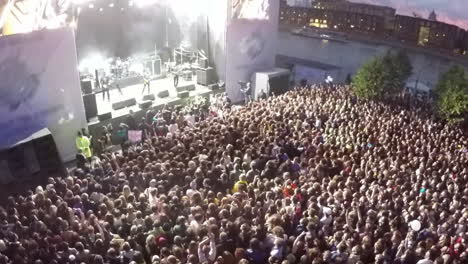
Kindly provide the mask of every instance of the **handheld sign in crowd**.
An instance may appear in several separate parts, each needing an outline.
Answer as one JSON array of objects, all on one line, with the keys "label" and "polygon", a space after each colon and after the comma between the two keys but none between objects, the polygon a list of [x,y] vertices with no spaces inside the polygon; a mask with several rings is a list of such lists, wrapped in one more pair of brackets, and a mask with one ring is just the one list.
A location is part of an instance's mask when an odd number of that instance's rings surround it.
[{"label": "handheld sign in crowd", "polygon": [[128,133],[128,140],[132,143],[137,143],[142,141],[142,131],[140,130],[129,130]]}]

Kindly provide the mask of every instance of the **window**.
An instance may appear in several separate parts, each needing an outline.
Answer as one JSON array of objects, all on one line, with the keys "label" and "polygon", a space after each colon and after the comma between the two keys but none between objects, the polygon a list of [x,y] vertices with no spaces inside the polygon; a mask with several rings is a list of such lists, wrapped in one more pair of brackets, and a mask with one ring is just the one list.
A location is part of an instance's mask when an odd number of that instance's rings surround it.
[{"label": "window", "polygon": [[418,41],[418,45],[425,46],[427,45],[429,41],[430,29],[429,27],[425,26],[420,26],[419,31]]}]

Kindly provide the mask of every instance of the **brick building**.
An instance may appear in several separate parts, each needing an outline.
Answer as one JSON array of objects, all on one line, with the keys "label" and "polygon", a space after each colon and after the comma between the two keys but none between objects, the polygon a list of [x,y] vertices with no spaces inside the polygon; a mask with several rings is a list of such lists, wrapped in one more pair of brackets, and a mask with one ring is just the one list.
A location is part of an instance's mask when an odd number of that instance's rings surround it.
[{"label": "brick building", "polygon": [[379,16],[340,10],[332,10],[313,8],[308,8],[283,6],[280,11],[280,23],[285,25],[301,27],[312,27],[321,28],[343,32],[353,32],[365,34],[370,34],[381,35],[385,34],[385,19]]},{"label": "brick building", "polygon": [[365,34],[386,35],[390,34],[393,29],[393,21],[395,13],[395,9],[388,7],[363,4],[352,3],[345,0],[319,0],[312,2],[312,8],[307,8],[296,6],[290,6],[284,1],[281,6],[280,21],[281,23],[293,26],[307,26],[339,31],[344,32],[353,32]]},{"label": "brick building", "polygon": [[393,24],[396,12],[394,8],[383,6],[360,3],[349,2],[345,0],[317,0],[312,3],[314,8],[326,10],[332,10],[348,12],[363,15],[368,15],[383,18],[384,22],[384,29],[390,32],[393,28]]},{"label": "brick building", "polygon": [[456,26],[437,21],[434,13],[431,20],[418,17],[414,17],[399,15],[395,15],[395,9],[389,7],[349,2],[345,0],[317,0],[312,2],[312,8],[289,6],[286,1],[281,1],[280,14],[280,24],[295,27],[311,27],[347,33],[354,33],[368,35],[372,35],[381,38],[390,38],[399,40],[408,44],[429,48],[443,50],[460,54],[464,54],[468,55],[468,32]]},{"label": "brick building", "polygon": [[437,21],[414,17],[400,15],[396,15],[394,33],[394,37],[404,42],[424,47],[449,50],[454,51],[462,48],[460,45],[460,40],[464,38],[465,31],[456,26]]}]

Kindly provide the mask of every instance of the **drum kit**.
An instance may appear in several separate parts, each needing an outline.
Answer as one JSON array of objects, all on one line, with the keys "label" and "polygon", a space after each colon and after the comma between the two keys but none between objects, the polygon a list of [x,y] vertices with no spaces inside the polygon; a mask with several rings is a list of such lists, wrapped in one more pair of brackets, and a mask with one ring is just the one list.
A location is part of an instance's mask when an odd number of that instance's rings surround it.
[{"label": "drum kit", "polygon": [[122,60],[119,58],[114,58],[112,59],[111,60],[110,66],[111,76],[112,74],[115,79],[121,79],[139,75],[139,73],[131,71],[130,68],[130,64],[131,64],[129,60]]}]

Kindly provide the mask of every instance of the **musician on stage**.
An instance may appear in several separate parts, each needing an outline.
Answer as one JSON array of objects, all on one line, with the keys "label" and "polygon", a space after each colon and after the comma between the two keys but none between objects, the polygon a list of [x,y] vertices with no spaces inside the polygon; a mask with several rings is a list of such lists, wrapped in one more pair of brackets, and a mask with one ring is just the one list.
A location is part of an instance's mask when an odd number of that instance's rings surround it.
[{"label": "musician on stage", "polygon": [[119,84],[117,82],[116,87],[120,95],[124,95],[123,94],[122,90]]},{"label": "musician on stage", "polygon": [[179,80],[179,76],[177,72],[172,73],[174,74],[173,78],[174,82],[174,87],[177,88],[178,86]]},{"label": "musician on stage", "polygon": [[108,76],[104,76],[101,81],[103,100],[104,102],[105,98],[105,97],[107,93],[108,101],[110,101],[110,94],[109,90],[110,82],[110,78]]},{"label": "musician on stage", "polygon": [[250,82],[245,83],[245,85],[244,86],[242,82],[238,82],[241,84],[241,91],[244,96],[244,100],[245,104],[249,103],[252,99],[252,93],[251,86]]},{"label": "musician on stage", "polygon": [[143,86],[142,94],[144,94],[146,89],[148,90],[148,94],[150,94],[150,77],[148,73],[146,71],[143,76],[144,79]]}]

